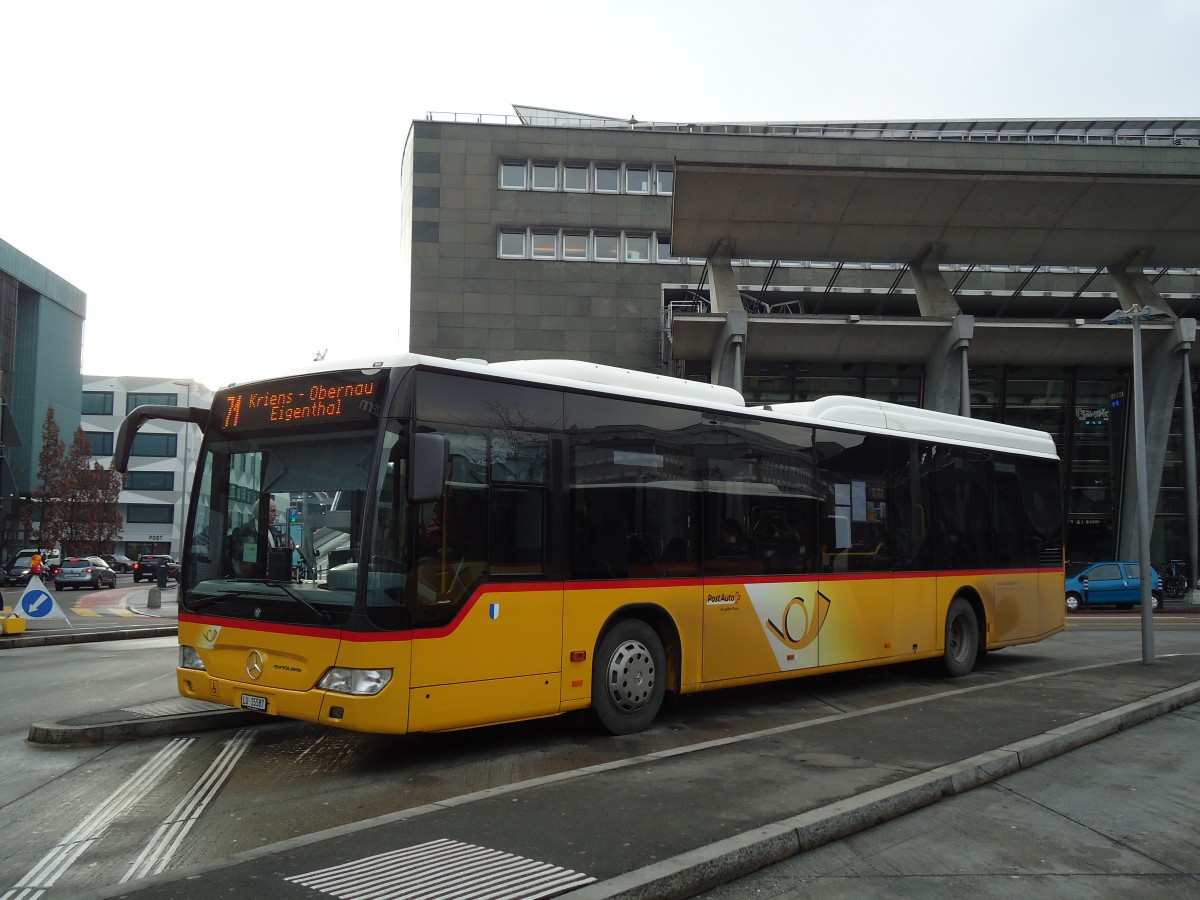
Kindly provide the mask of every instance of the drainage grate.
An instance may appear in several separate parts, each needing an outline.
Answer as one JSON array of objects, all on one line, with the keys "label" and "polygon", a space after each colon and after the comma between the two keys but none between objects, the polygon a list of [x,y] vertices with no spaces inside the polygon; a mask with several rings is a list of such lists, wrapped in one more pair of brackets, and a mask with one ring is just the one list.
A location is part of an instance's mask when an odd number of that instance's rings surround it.
[{"label": "drainage grate", "polygon": [[530,900],[553,897],[595,881],[591,876],[503,852],[440,838],[434,841],[287,878],[284,880],[326,893],[341,900],[370,897],[376,899],[410,897],[434,898],[453,897],[457,900],[485,900],[489,898],[507,898],[511,900]]}]

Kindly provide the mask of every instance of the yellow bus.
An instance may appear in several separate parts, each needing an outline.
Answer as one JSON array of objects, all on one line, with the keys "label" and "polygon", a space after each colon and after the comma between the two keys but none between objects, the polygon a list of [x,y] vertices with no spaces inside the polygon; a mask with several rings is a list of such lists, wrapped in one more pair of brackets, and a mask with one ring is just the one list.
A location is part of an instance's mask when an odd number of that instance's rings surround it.
[{"label": "yellow bus", "polygon": [[609,733],[632,733],[651,725],[667,692],[678,694],[921,659],[939,660],[953,677],[967,674],[984,652],[1043,639],[1064,629],[1062,504],[1056,448],[1043,432],[845,396],[749,408],[732,389],[562,359],[488,364],[403,354],[221,389],[211,410],[142,406],[129,414],[118,435],[114,456],[121,469],[140,423],[157,418],[198,422],[205,434],[192,493],[179,589],[179,691],[185,697],[358,731],[386,733],[430,732],[537,718],[586,708]]}]

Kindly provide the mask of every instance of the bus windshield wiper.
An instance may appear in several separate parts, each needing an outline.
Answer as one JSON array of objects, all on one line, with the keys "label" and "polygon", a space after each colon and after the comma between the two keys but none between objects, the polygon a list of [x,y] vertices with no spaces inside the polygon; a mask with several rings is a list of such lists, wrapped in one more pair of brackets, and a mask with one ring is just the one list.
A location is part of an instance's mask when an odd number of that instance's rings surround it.
[{"label": "bus windshield wiper", "polygon": [[[209,595],[186,602],[187,608],[193,611],[198,611],[215,603],[227,600],[236,600],[254,598],[276,597],[277,595],[266,591],[242,589]],[[261,584],[266,587],[278,588],[288,597],[311,612],[320,622],[327,623],[331,621],[329,615],[299,595],[282,583],[270,581],[266,581]]]},{"label": "bus windshield wiper", "polygon": [[321,622],[327,623],[331,621],[329,614],[320,609],[305,599],[284,583],[275,581],[269,581],[265,582],[266,586],[276,587],[283,591],[286,595],[316,615]]}]

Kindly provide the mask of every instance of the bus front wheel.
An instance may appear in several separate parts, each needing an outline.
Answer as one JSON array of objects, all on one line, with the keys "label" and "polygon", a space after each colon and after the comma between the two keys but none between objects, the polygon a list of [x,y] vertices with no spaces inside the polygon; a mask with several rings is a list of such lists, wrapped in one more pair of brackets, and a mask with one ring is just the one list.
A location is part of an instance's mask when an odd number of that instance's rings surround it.
[{"label": "bus front wheel", "polygon": [[946,620],[943,665],[948,674],[953,677],[958,677],[968,674],[974,668],[979,652],[979,635],[978,622],[974,609],[968,601],[961,597],[956,597],[949,606]]},{"label": "bus front wheel", "polygon": [[655,718],[663,702],[666,676],[665,654],[661,640],[653,628],[641,620],[629,619],[617,623],[605,634],[598,647],[593,662],[593,711],[600,726],[609,733],[616,735],[632,734],[646,729]]}]

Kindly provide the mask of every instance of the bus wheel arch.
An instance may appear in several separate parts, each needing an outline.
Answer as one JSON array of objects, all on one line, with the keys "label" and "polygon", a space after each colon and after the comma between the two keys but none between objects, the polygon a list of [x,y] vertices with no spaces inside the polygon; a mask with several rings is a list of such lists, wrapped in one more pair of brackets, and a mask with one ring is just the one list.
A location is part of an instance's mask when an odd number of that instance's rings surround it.
[{"label": "bus wheel arch", "polygon": [[592,670],[592,715],[603,730],[615,735],[632,734],[648,728],[658,713],[666,695],[678,679],[678,638],[670,621],[661,610],[656,616],[651,608],[621,610],[608,621],[601,633],[594,652]]},{"label": "bus wheel arch", "polygon": [[986,623],[982,605],[978,597],[969,592],[963,591],[958,593],[950,603],[946,614],[942,663],[945,670],[950,677],[960,677],[970,673],[986,651]]}]

